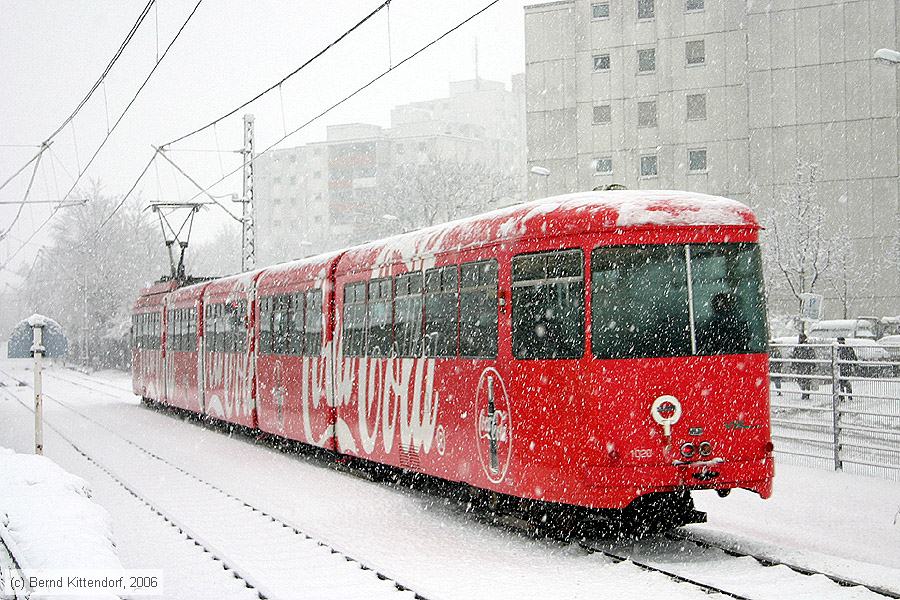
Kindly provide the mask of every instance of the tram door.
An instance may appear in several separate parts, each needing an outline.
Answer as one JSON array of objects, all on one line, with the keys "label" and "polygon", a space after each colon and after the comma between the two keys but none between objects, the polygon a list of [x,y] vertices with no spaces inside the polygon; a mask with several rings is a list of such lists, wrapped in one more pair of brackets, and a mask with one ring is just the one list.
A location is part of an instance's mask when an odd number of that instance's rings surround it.
[{"label": "tram door", "polygon": [[480,465],[484,476],[493,483],[500,483],[505,477],[510,457],[510,408],[506,381],[509,377],[498,360],[501,316],[506,309],[506,302],[501,300],[499,289],[499,265],[496,259],[463,260],[459,266],[459,358],[458,367],[464,374],[462,379],[467,389],[460,395],[469,401],[460,404],[460,409],[472,416],[462,419],[474,436]]}]

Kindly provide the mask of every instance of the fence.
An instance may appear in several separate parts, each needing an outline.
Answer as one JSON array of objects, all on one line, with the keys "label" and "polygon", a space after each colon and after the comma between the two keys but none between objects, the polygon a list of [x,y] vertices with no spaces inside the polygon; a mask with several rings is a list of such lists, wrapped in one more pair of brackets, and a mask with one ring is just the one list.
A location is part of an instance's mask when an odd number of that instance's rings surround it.
[{"label": "fence", "polygon": [[900,357],[880,346],[843,346],[835,344],[774,344],[770,346],[770,366],[772,435],[778,457],[794,463],[900,480]]}]

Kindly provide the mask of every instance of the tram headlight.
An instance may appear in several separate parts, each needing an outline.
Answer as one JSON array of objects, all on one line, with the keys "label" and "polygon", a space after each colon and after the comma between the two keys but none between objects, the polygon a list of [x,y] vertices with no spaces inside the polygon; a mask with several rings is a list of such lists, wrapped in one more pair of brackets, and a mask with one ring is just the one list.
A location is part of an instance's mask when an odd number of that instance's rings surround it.
[{"label": "tram headlight", "polygon": [[702,456],[708,456],[712,454],[713,448],[712,444],[708,441],[702,441],[699,446],[699,451]]},{"label": "tram headlight", "polygon": [[693,443],[689,442],[685,442],[687,443],[682,444],[680,450],[682,456],[686,458],[690,458],[694,456],[696,452],[696,449]]}]

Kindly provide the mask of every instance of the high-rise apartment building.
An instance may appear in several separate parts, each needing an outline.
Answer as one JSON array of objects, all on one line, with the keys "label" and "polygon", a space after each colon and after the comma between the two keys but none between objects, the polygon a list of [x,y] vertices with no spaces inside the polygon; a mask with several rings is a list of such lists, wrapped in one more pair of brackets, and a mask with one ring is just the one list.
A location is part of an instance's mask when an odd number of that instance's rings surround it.
[{"label": "high-rise apartment building", "polygon": [[[898,69],[872,60],[875,49],[899,47],[897,0],[604,0],[566,0],[526,6],[526,116],[529,166],[549,169],[550,176],[529,176],[529,197],[583,190],[618,182],[630,188],[695,190],[740,199],[766,214],[781,196],[797,190],[798,170],[805,186],[829,216],[825,235],[837,235],[840,224],[853,242],[847,250],[863,257],[877,257],[880,265],[870,294],[858,300],[859,309],[900,314],[900,284],[896,262],[897,232],[900,214]],[[785,307],[793,302],[784,297],[774,299]]]},{"label": "high-rise apartment building", "polygon": [[[515,173],[518,189],[508,201],[520,200],[524,193],[525,154],[524,137],[524,75],[513,76],[511,91],[501,82],[478,79],[451,83],[448,97],[402,105],[391,109],[391,127],[357,123],[328,126],[325,141],[272,152],[257,160],[256,181],[257,251],[259,264],[266,264],[344,247],[387,232],[399,232],[396,224],[392,225],[377,199],[384,194],[391,170],[399,166],[424,164],[430,161],[483,165],[487,169]],[[410,196],[393,202],[393,210],[399,211],[424,199]]]}]

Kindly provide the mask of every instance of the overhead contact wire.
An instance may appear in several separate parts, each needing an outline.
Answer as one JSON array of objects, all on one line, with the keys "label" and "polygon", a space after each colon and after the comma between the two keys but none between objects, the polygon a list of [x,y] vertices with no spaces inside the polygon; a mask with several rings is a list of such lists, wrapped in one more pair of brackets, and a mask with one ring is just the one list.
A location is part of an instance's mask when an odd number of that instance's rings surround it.
[{"label": "overhead contact wire", "polygon": [[372,79],[304,123],[277,140],[249,160],[244,160],[239,167],[231,171],[193,196],[190,200],[194,200],[202,195],[209,194],[210,189],[228,177],[242,170],[246,164],[251,164],[289,137],[297,133],[351,99],[383,78],[391,72],[413,59],[482,14],[501,0],[492,0],[482,8],[443,33],[397,63],[382,72]]},{"label": "overhead contact wire", "polygon": [[384,2],[326,46],[298,67],[277,82],[262,91],[250,99],[221,116],[202,126],[167,143],[161,145],[161,149],[172,145],[200,132],[233,115],[280,86],[330,50],[390,4],[391,0],[385,0]]}]

